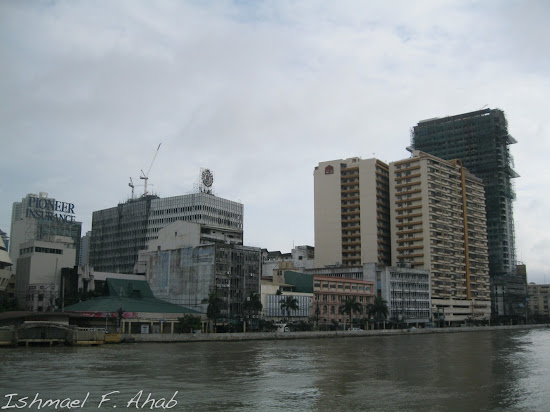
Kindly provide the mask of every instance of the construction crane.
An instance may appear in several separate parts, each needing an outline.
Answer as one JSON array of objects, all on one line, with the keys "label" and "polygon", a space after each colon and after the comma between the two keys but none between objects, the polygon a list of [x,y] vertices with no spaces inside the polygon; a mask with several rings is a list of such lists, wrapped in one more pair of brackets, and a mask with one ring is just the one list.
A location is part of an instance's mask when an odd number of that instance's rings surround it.
[{"label": "construction crane", "polygon": [[132,189],[131,198],[132,200],[134,197],[134,187],[135,187],[133,183],[131,176],[130,178],[130,183],[128,184],[131,189]]},{"label": "construction crane", "polygon": [[140,179],[144,180],[144,191],[143,195],[144,197],[148,194],[147,189],[147,182],[149,177],[149,173],[157,156],[159,150],[161,145],[161,143],[159,143],[159,144],[156,151],[152,161],[147,172],[148,173],[144,173],[142,169],[141,171],[142,175],[141,174]]}]

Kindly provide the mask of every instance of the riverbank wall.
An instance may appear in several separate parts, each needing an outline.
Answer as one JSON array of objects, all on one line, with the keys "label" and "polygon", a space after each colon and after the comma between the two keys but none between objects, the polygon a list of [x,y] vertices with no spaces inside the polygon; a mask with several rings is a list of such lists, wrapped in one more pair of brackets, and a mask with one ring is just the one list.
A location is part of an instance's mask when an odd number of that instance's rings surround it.
[{"label": "riverbank wall", "polygon": [[347,331],[322,331],[300,332],[259,332],[237,333],[209,333],[187,334],[126,334],[120,335],[120,342],[137,342],[141,343],[152,342],[162,342],[169,343],[180,342],[184,343],[199,342],[223,342],[232,341],[265,340],[303,339],[342,338],[408,335],[414,335],[440,333],[459,333],[504,330],[533,329],[550,328],[550,324],[537,324],[535,325],[515,325],[468,327],[431,328],[419,329],[409,329],[403,330],[399,329]]}]

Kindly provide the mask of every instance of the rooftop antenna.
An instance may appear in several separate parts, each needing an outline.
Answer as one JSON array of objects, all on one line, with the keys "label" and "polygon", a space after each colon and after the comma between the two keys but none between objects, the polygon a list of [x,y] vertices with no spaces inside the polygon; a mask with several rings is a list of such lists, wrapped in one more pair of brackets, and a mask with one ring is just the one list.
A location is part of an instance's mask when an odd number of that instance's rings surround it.
[{"label": "rooftop antenna", "polygon": [[142,169],[141,171],[142,175],[139,178],[144,180],[144,191],[143,195],[144,197],[148,194],[147,189],[147,182],[149,177],[149,173],[152,167],[157,155],[161,145],[161,143],[159,143],[159,144],[156,151],[147,173],[144,173]]},{"label": "rooftop antenna", "polygon": [[128,183],[129,187],[131,187],[132,190],[131,195],[131,199],[135,198],[134,197],[134,187],[135,187],[133,183],[131,176],[130,178],[130,183]]}]

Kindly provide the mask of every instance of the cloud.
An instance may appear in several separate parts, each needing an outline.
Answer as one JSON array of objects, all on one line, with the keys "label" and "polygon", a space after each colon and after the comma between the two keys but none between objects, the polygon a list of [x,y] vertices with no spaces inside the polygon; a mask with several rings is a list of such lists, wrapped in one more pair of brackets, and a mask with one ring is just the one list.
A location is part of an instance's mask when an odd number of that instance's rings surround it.
[{"label": "cloud", "polygon": [[321,161],[353,156],[376,157],[388,162],[408,157],[409,131],[419,120],[476,110],[486,105],[502,108],[507,114],[510,130],[519,143],[511,147],[521,178],[517,179],[516,225],[518,254],[527,265],[530,279],[541,280],[548,269],[535,245],[544,244],[549,220],[539,207],[534,215],[531,206],[549,204],[541,176],[549,175],[545,154],[548,150],[548,122],[544,102],[549,92],[548,57],[543,51],[550,38],[544,17],[549,9],[546,2],[469,3],[451,2],[378,3],[349,1],[335,3],[310,1],[254,2],[72,2],[63,1],[51,3],[0,2],[0,138],[3,156],[0,168],[0,228],[9,231],[11,204],[30,192],[47,191],[53,196],[74,202],[86,230],[90,229],[92,211],[112,206],[130,196],[129,177],[137,181],[141,169],[148,168],[159,143],[163,143],[149,177],[152,189],[164,197],[191,192],[201,167],[214,169],[216,194],[245,204],[245,242],[257,246],[287,251],[294,244],[313,244],[313,168]]}]

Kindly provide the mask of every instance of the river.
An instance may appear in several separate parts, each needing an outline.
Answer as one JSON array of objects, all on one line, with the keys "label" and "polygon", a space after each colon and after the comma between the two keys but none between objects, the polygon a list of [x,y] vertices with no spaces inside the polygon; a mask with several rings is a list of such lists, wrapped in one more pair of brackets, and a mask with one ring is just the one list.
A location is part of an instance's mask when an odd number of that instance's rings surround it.
[{"label": "river", "polygon": [[321,339],[225,342],[167,343],[104,345],[99,347],[7,348],[0,350],[0,410],[55,410],[54,406],[44,406],[46,401],[59,399],[58,410],[67,405],[76,410],[163,410],[162,407],[186,411],[526,411],[550,411],[550,329],[503,330],[463,333]]}]

